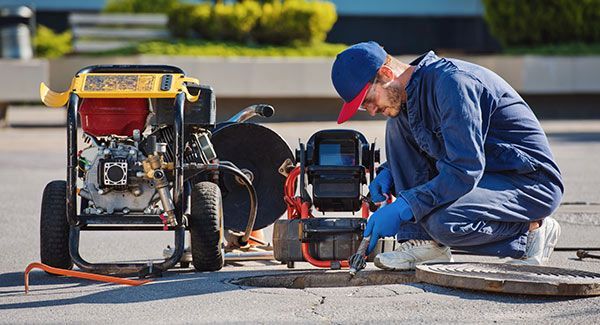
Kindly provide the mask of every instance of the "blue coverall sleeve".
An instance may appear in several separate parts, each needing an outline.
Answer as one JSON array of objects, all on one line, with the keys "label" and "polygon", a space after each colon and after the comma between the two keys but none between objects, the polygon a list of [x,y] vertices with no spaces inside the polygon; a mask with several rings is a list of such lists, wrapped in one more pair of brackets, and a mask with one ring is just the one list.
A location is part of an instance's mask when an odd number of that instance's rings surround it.
[{"label": "blue coverall sleeve", "polygon": [[473,189],[481,178],[483,174],[485,164],[484,145],[484,134],[482,130],[482,120],[480,102],[483,91],[483,87],[478,80],[464,73],[456,72],[439,80],[435,88],[434,96],[436,104],[428,107],[440,116],[440,130],[445,150],[445,154],[435,163],[439,174],[422,185],[400,192],[401,196],[409,203],[416,223],[434,209],[459,198]]}]

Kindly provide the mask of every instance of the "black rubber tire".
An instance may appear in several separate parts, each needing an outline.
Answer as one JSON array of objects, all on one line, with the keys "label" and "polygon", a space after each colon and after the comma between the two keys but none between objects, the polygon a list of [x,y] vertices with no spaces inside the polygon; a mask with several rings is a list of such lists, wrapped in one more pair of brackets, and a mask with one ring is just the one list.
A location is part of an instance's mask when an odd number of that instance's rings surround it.
[{"label": "black rubber tire", "polygon": [[66,215],[66,181],[56,180],[47,184],[43,192],[41,208],[40,229],[40,252],[41,262],[53,267],[65,269],[72,269],[73,263],[69,253],[69,226]]},{"label": "black rubber tire", "polygon": [[223,212],[221,192],[217,184],[210,182],[201,182],[196,184],[191,194],[191,206],[190,215],[188,222],[191,238],[192,263],[197,271],[216,271],[221,269],[224,263],[224,259],[222,245],[223,223]]}]

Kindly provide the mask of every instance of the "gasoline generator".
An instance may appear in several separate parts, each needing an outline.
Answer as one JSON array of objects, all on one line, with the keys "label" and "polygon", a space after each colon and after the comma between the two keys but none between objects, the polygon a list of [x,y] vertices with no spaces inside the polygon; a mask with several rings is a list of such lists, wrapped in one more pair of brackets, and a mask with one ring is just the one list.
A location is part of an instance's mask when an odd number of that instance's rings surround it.
[{"label": "gasoline generator", "polygon": [[[84,271],[103,274],[132,274],[142,276],[159,275],[179,262],[184,251],[184,236],[187,229],[191,236],[191,252],[195,269],[199,271],[215,271],[223,267],[223,190],[230,190],[236,193],[236,218],[232,218],[234,228],[244,231],[244,235],[239,237],[240,245],[246,245],[257,222],[258,197],[250,178],[251,171],[244,172],[238,166],[219,157],[212,140],[213,133],[238,123],[243,117],[220,126],[216,123],[216,104],[213,89],[188,76],[180,68],[164,65],[100,65],[83,68],[74,76],[68,91],[55,93],[42,83],[40,89],[42,101],[49,107],[67,107],[67,153],[66,180],[51,181],[44,189],[40,223],[41,262],[51,266],[66,269],[72,268],[74,264]],[[83,259],[79,252],[80,231],[171,231],[175,234],[172,254],[160,262],[136,263],[92,263]],[[272,107],[264,105],[242,111],[245,117],[268,112]],[[78,121],[81,122],[83,145],[78,144]],[[223,132],[221,139],[225,143],[227,132]],[[270,222],[260,219],[260,225]]]}]

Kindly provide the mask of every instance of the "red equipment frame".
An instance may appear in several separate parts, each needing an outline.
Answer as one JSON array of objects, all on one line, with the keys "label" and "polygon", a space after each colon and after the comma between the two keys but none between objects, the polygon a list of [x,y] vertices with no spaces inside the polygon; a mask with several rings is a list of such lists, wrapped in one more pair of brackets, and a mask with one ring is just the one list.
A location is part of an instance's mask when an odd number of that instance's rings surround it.
[{"label": "red equipment frame", "polygon": [[[289,174],[285,183],[284,194],[284,199],[287,206],[287,213],[288,219],[303,219],[314,218],[310,211],[311,211],[311,206],[310,202],[303,201],[300,196],[295,196],[297,181],[297,179],[300,174],[301,170],[299,166],[296,166]],[[301,245],[303,258],[308,262],[314,266],[322,268],[332,268],[332,264],[339,265],[343,268],[348,268],[349,264],[348,260],[335,261],[329,260],[320,260],[315,258],[310,254],[309,243],[303,242]],[[362,217],[366,219],[369,217],[369,205],[367,201],[363,199],[361,210]]]}]

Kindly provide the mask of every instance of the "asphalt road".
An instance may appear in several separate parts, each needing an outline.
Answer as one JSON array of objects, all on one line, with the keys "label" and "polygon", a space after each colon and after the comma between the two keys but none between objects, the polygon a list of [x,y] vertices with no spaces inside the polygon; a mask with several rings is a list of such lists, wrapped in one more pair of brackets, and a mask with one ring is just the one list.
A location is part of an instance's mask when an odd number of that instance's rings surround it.
[{"label": "asphalt road", "polygon": [[[237,322],[278,323],[360,323],[364,322],[459,323],[525,322],[548,323],[562,322],[591,324],[600,322],[600,298],[573,299],[485,293],[446,288],[419,283],[356,287],[295,289],[246,287],[232,284],[230,280],[253,275],[292,272],[276,262],[245,262],[226,265],[220,272],[198,274],[190,269],[176,269],[142,287],[129,287],[47,275],[39,271],[31,272],[31,294],[23,294],[23,270],[28,263],[39,260],[39,219],[41,192],[48,181],[65,178],[65,129],[56,127],[64,116],[60,111],[25,109],[9,111],[9,120],[15,127],[0,130],[0,292],[0,323],[103,323],[118,322],[141,323],[214,323]],[[559,247],[600,247],[600,200],[598,162],[600,158],[600,121],[546,121],[542,123],[549,136],[553,150],[564,175],[566,186],[564,203],[555,215],[563,227],[563,235],[559,242]],[[82,256],[92,261],[128,261],[160,258],[163,248],[173,240],[169,234],[155,233],[83,233],[81,247]],[[316,130],[337,127],[334,122],[320,123],[288,123],[267,125],[280,133],[295,149],[299,137],[304,141]],[[574,252],[556,252],[550,261],[550,265],[600,272],[600,260],[574,261]],[[383,140],[384,123],[380,121],[366,122],[358,121],[343,126],[362,130],[369,139],[377,137],[380,144]],[[459,255],[454,258],[459,261],[499,261],[494,258]],[[315,270],[307,263],[297,263],[297,270]]]}]

